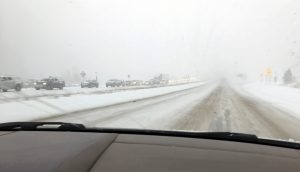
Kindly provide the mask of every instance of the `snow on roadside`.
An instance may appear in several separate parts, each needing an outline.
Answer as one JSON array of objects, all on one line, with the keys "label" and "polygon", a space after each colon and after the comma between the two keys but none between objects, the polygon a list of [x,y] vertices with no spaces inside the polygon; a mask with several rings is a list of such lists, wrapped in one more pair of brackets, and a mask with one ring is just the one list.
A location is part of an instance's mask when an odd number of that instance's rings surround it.
[{"label": "snow on roadside", "polygon": [[258,83],[252,83],[254,84],[250,84],[244,85],[243,89],[247,92],[254,96],[263,100],[271,103],[276,107],[280,108],[286,111],[290,112],[290,114],[300,119],[300,89],[294,88],[275,85],[266,85]]},{"label": "snow on roadside", "polygon": [[166,87],[162,87],[146,89],[130,90],[126,91],[103,94],[78,94],[67,97],[44,97],[38,98],[34,100],[24,100],[12,102],[4,103],[0,104],[0,113],[1,115],[0,122],[25,121],[46,118],[53,116],[91,108],[106,106],[140,99],[156,96],[178,91],[187,89],[199,86],[207,83],[206,81],[201,83],[195,83],[191,84],[181,85]]},{"label": "snow on roadside", "polygon": [[7,92],[1,92],[0,96],[0,100],[4,101],[8,99],[30,98],[33,97],[51,96],[56,95],[54,96],[73,94],[83,94],[92,93],[96,92],[113,90],[115,88],[107,88],[103,87],[97,88],[90,88],[72,87],[65,87],[64,90],[36,90],[33,88],[23,88],[21,92],[12,91],[10,90]]},{"label": "snow on roadside", "polygon": [[[9,90],[8,92],[0,92],[0,103],[5,103],[9,101],[25,100],[34,99],[39,98],[37,97],[56,96],[69,96],[77,94],[95,94],[95,93],[99,94],[111,92],[115,92],[122,91],[140,89],[147,89],[157,87],[166,87],[164,86],[140,86],[120,87],[113,87],[105,88],[107,87],[91,88],[84,88],[78,87],[72,86],[74,87],[66,87],[62,90],[57,89],[53,90],[43,90],[45,89],[40,90],[36,90],[33,88],[23,88],[21,92],[17,92],[13,90]],[[171,85],[169,86],[173,86],[175,85]]]}]

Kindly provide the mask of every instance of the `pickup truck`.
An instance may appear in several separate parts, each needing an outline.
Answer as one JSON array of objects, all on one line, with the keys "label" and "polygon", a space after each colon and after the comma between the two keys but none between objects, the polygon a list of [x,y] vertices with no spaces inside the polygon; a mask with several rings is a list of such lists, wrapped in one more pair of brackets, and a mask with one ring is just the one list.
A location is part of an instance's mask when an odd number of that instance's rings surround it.
[{"label": "pickup truck", "polygon": [[17,91],[21,91],[21,90],[23,86],[23,82],[18,79],[19,78],[13,77],[0,76],[0,91],[1,89],[4,93],[5,92],[9,90],[13,89]]},{"label": "pickup truck", "polygon": [[36,91],[37,90],[44,89],[49,90],[53,90],[55,88],[61,89],[62,90],[65,86],[65,81],[61,80],[58,80],[60,79],[53,77],[49,77],[51,78],[46,78],[41,80],[34,83]]}]

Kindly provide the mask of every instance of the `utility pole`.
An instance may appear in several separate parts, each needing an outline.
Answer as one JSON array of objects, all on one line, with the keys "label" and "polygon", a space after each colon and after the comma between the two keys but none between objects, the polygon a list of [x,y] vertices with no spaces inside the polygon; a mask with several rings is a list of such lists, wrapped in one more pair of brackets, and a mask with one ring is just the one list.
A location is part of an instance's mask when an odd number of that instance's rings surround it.
[{"label": "utility pole", "polygon": [[130,76],[131,77],[128,73],[127,78],[128,76],[128,80],[130,80]]},{"label": "utility pole", "polygon": [[82,82],[86,81],[85,80],[85,78],[86,74],[83,70],[80,74],[82,78]]}]

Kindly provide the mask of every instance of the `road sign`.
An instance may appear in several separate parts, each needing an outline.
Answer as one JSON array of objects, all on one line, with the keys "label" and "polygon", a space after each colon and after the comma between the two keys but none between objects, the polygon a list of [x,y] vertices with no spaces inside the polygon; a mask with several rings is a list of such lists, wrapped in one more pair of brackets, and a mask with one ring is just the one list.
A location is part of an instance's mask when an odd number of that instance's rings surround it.
[{"label": "road sign", "polygon": [[273,71],[272,68],[266,68],[265,73],[266,76],[271,77],[273,75]]},{"label": "road sign", "polygon": [[83,79],[86,75],[86,74],[83,70],[80,74]]}]

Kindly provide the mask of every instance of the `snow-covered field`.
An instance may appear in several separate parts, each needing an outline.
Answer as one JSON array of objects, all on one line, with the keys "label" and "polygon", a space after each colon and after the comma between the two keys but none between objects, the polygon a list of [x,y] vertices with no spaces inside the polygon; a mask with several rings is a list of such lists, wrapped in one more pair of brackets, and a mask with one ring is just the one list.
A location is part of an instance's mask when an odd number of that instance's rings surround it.
[{"label": "snow-covered field", "polygon": [[46,118],[56,115],[64,114],[76,111],[98,107],[106,106],[146,98],[165,94],[196,87],[200,85],[206,84],[206,81],[201,83],[196,83],[166,87],[162,87],[145,89],[130,90],[118,92],[113,92],[105,94],[99,94],[95,93],[87,94],[75,94],[67,96],[58,96],[38,97],[34,99],[30,100],[21,100],[4,103],[0,103],[0,113],[1,115],[0,122],[25,121]]},{"label": "snow-covered field", "polygon": [[254,83],[250,84],[247,84],[243,87],[246,92],[250,93],[250,95],[254,96],[272,104],[280,109],[284,110],[288,112],[296,117],[300,119],[300,89],[294,88],[275,85],[266,85],[258,83]]}]

